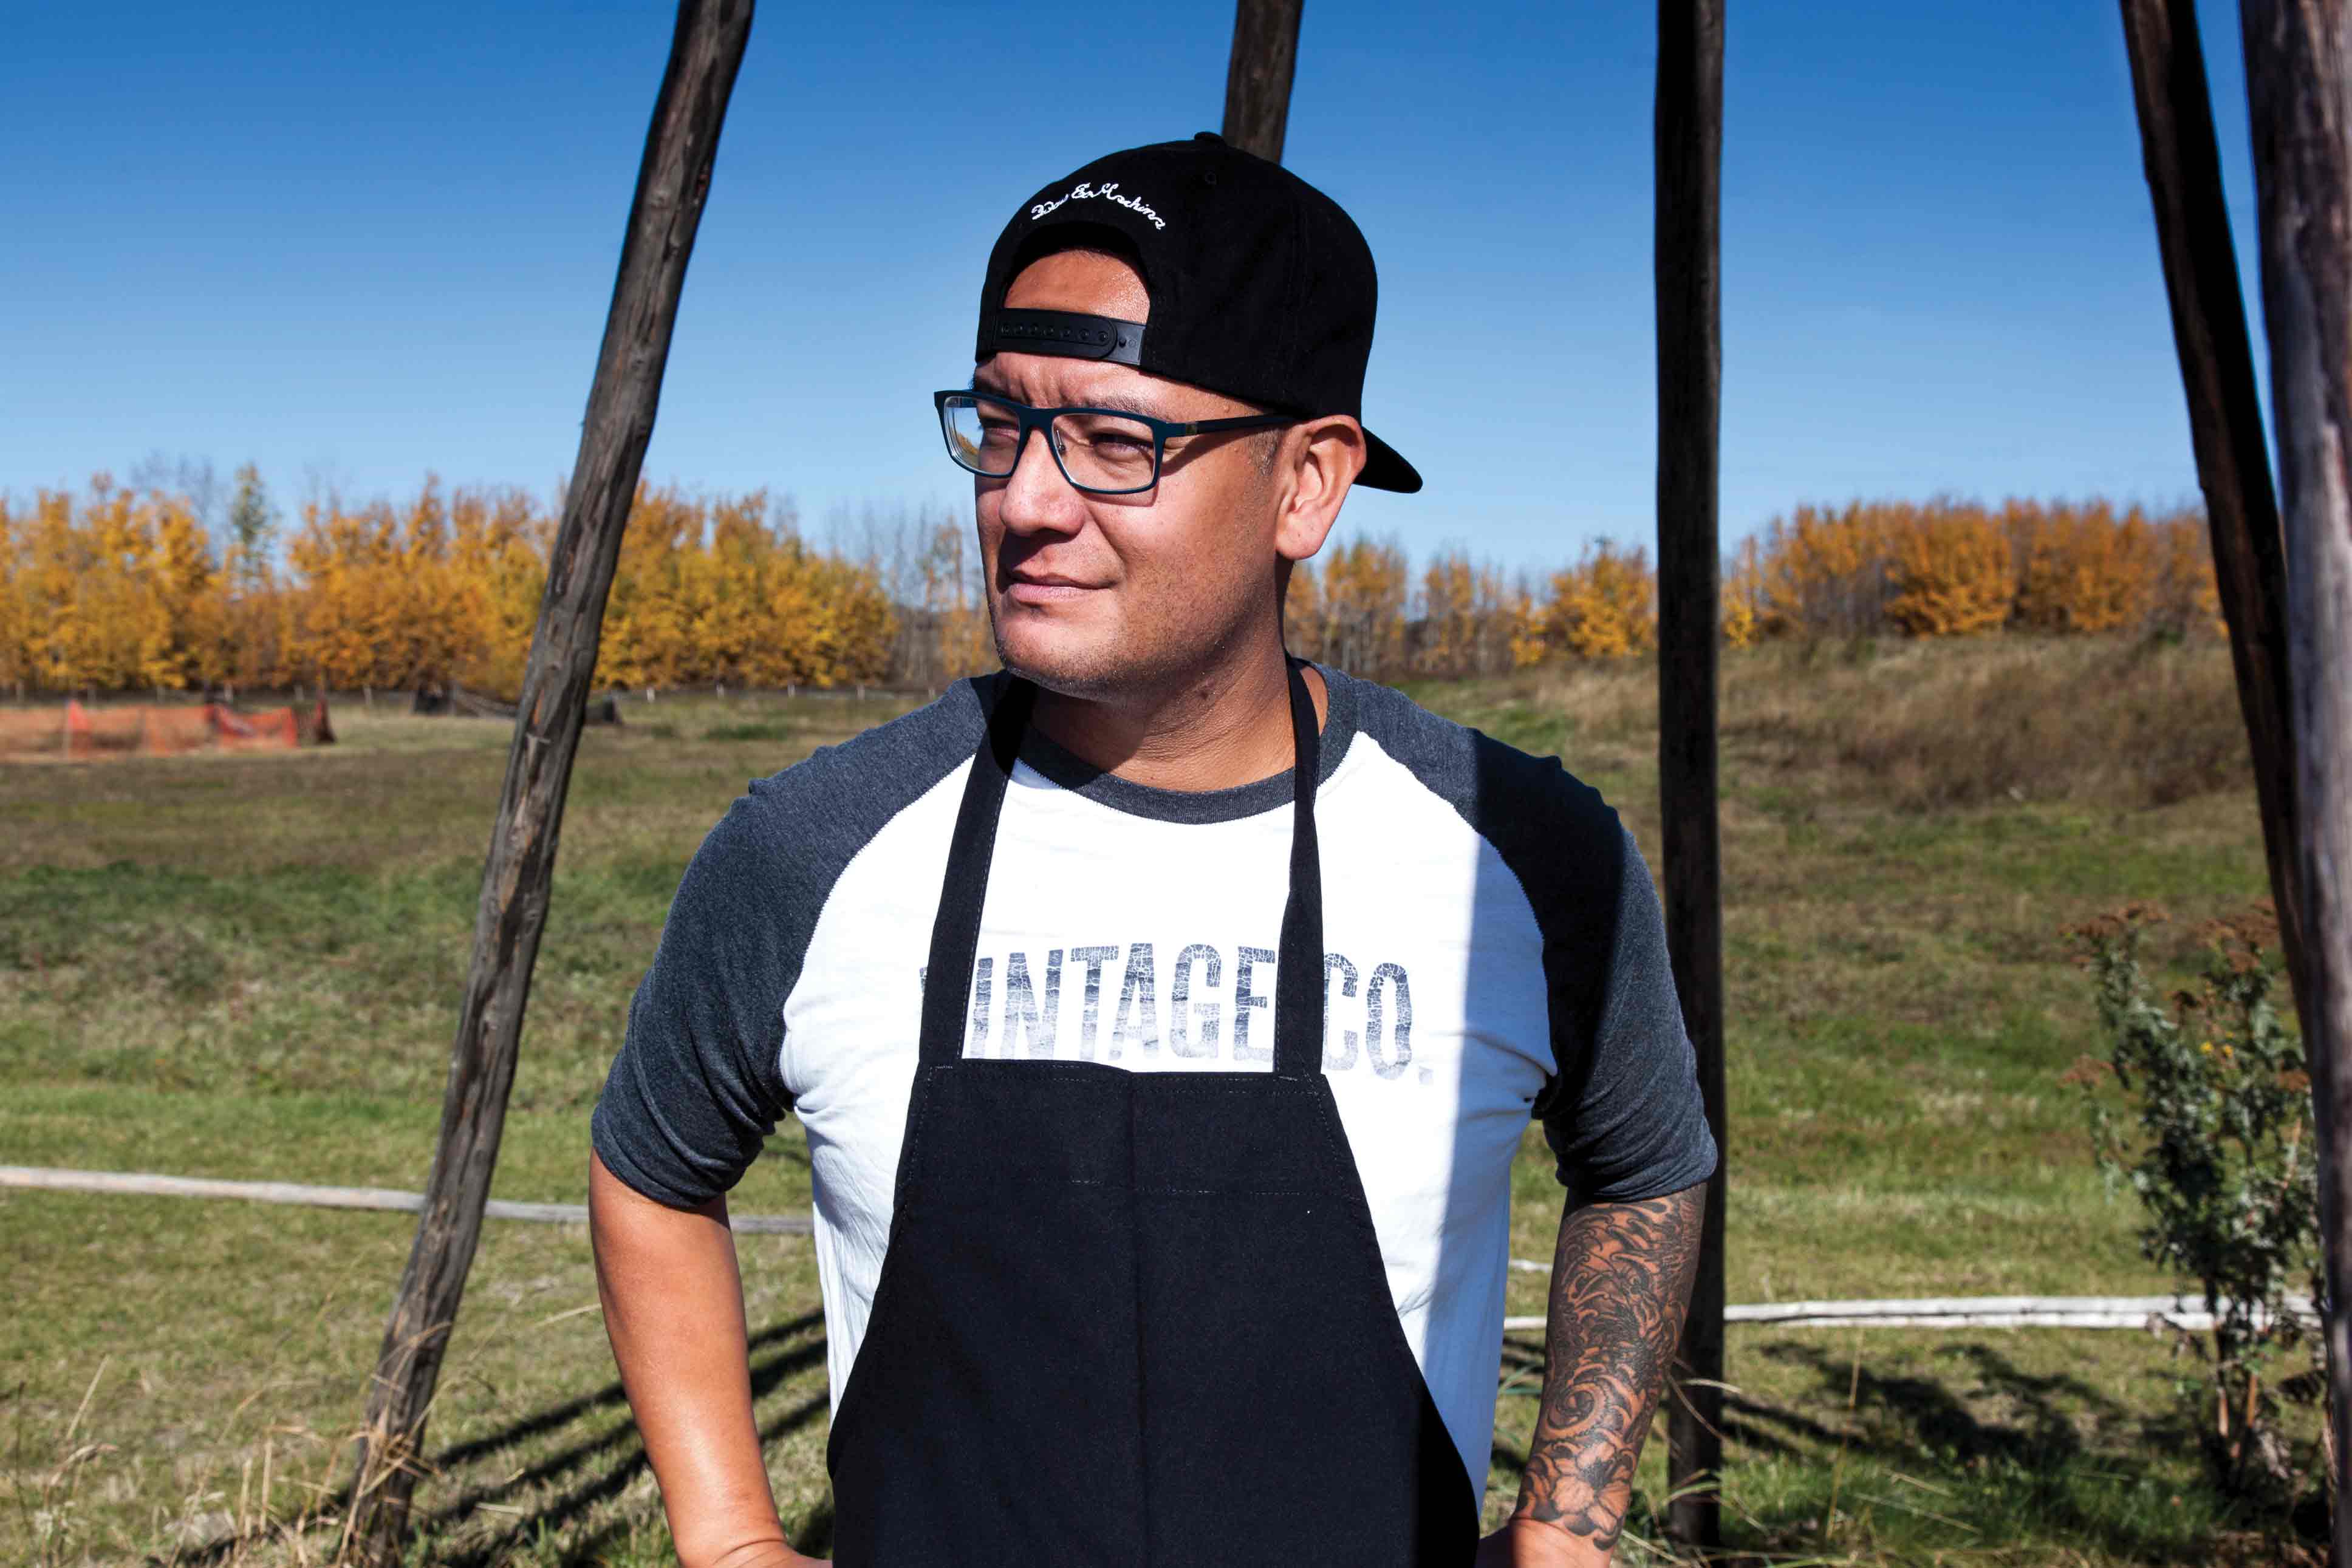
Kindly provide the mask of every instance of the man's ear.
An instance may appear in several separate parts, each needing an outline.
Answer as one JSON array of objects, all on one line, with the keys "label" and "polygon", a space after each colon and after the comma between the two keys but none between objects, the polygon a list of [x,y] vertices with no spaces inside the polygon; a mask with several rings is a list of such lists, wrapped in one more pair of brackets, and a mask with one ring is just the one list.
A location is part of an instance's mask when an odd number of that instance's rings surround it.
[{"label": "man's ear", "polygon": [[1276,541],[1276,553],[1292,562],[1309,559],[1318,551],[1337,520],[1348,492],[1368,460],[1368,450],[1360,422],[1348,415],[1328,415],[1306,421],[1286,432],[1275,475],[1281,487]]}]

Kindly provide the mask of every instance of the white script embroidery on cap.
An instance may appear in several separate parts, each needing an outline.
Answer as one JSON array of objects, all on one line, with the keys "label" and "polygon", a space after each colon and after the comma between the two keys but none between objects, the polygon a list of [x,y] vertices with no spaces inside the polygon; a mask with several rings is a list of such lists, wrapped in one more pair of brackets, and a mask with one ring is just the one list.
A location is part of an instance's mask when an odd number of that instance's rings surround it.
[{"label": "white script embroidery on cap", "polygon": [[1073,199],[1104,199],[1129,208],[1149,221],[1157,229],[1164,229],[1166,225],[1149,204],[1138,198],[1118,193],[1119,182],[1111,182],[1098,187],[1083,181],[1066,195],[1052,202],[1033,204],[1029,214],[1034,220],[1044,216]]}]

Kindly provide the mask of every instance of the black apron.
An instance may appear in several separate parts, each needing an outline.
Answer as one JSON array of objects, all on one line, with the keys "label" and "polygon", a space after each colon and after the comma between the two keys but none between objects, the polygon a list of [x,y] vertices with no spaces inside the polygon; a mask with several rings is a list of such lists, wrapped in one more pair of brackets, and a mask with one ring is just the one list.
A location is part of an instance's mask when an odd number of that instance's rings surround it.
[{"label": "black apron", "polygon": [[1013,680],[995,706],[961,801],[929,952],[920,1042],[887,1247],[866,1330],[828,1440],[839,1568],[949,1568],[953,1565],[1429,1568],[1469,1563],[1476,1547],[1475,1494],[1413,1358],[1392,1303],[1367,1202],[1322,1065],[1324,951],[1315,818],[1319,740],[1313,706],[1296,667],[1287,675],[1297,755],[1290,885],[1280,936],[1273,1071],[1140,1071],[1080,1061],[965,1058],[966,1009],[1000,809],[1036,688]]}]

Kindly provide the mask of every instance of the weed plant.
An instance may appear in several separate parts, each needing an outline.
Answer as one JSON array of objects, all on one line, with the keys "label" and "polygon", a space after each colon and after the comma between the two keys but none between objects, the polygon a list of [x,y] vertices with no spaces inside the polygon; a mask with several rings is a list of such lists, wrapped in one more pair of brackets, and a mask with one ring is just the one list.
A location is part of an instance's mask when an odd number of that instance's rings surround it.
[{"label": "weed plant", "polygon": [[2273,1007],[2275,920],[2267,904],[2205,926],[2206,957],[2194,985],[2160,1005],[2143,960],[2144,933],[2166,917],[2151,906],[2135,905],[2071,928],[2070,936],[2096,983],[2100,1017],[2112,1040],[2105,1059],[2084,1056],[2066,1076],[2085,1090],[2095,1157],[2106,1177],[2134,1193],[2145,1215],[2138,1243],[2149,1260],[2200,1291],[2215,1322],[2198,1345],[2209,1375],[2191,1396],[2210,1421],[2200,1424],[2217,1481],[2230,1493],[2281,1503],[2300,1468],[2275,1423],[2282,1387],[2312,1403],[2319,1346],[2290,1293],[2319,1301],[2316,1169],[2310,1082],[2300,1040]]}]

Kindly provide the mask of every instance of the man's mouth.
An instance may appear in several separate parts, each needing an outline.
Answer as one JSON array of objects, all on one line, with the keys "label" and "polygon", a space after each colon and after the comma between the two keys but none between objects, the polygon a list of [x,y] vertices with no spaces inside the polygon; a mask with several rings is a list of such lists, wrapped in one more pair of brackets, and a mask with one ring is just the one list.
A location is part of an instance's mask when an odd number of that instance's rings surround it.
[{"label": "man's mouth", "polygon": [[1101,586],[1055,573],[1037,572],[1015,572],[1010,578],[1007,595],[1014,603],[1038,605],[1066,601],[1096,591]]}]

